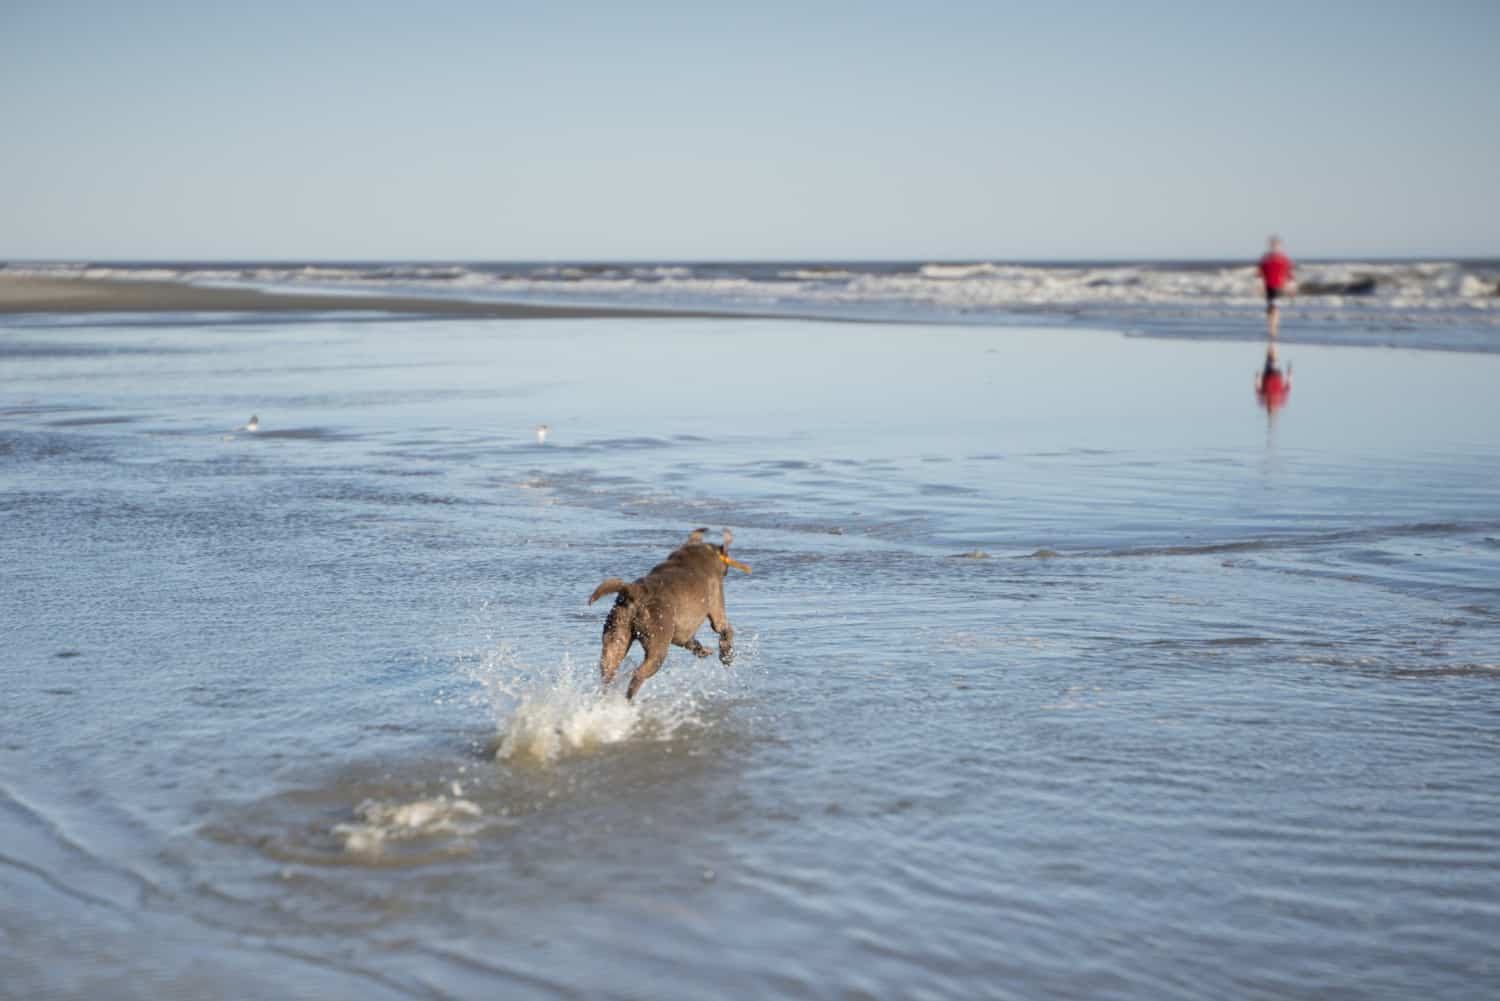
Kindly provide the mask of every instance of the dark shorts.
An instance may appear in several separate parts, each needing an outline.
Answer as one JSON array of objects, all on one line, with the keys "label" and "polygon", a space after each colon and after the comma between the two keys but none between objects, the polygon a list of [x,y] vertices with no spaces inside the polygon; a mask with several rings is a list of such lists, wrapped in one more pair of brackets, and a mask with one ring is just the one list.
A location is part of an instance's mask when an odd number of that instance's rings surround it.
[{"label": "dark shorts", "polygon": [[1266,287],[1265,291],[1267,307],[1268,311],[1275,308],[1277,300],[1283,295],[1283,288]]}]

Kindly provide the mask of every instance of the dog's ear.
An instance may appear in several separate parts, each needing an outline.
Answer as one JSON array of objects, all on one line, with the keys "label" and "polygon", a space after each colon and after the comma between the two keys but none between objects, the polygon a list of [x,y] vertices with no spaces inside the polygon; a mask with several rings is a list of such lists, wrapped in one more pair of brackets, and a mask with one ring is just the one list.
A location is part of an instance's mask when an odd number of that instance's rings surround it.
[{"label": "dog's ear", "polygon": [[728,528],[723,529],[723,540],[720,547],[722,551],[726,552],[733,539],[733,532]]},{"label": "dog's ear", "polygon": [[703,537],[707,529],[705,528],[697,528],[691,532],[688,540],[688,544],[698,544],[703,542]]}]

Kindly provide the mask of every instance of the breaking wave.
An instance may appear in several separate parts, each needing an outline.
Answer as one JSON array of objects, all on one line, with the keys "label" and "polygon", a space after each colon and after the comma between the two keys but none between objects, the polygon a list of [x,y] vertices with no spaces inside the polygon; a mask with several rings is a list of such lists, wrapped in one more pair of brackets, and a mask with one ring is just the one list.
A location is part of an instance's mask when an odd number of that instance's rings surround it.
[{"label": "breaking wave", "polygon": [[[727,311],[756,315],[962,323],[1002,323],[1037,317],[1145,330],[1170,336],[1211,330],[1217,335],[1259,335],[1262,294],[1255,266],[1248,261],[1035,263],[990,261],[942,262],[449,263],[445,262],[165,263],[9,262],[0,271],[21,275],[93,279],[175,281],[198,285],[279,291],[447,298],[475,301],[625,308]],[[1415,325],[1430,328],[1418,346],[1500,352],[1500,260],[1299,261],[1294,305],[1300,338],[1344,342],[1341,331],[1400,333]],[[1445,339],[1442,330],[1463,329]]]}]

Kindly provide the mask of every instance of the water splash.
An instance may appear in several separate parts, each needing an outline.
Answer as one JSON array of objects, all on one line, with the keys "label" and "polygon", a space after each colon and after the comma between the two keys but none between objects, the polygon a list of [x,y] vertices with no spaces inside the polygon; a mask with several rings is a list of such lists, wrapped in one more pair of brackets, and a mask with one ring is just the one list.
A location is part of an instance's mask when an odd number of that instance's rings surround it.
[{"label": "water splash", "polygon": [[566,654],[558,670],[550,675],[521,671],[491,675],[486,682],[496,714],[500,740],[495,756],[501,760],[547,764],[565,755],[588,751],[603,745],[616,744],[629,738],[640,722],[639,710],[625,700],[618,690],[603,690],[591,669],[586,675]]},{"label": "water splash", "polygon": [[548,765],[565,758],[630,741],[670,741],[687,732],[707,729],[717,714],[709,710],[738,683],[739,662],[732,673],[714,663],[696,663],[685,657],[675,657],[633,703],[625,700],[623,692],[630,665],[622,671],[621,680],[608,689],[601,686],[594,664],[580,665],[567,653],[552,667],[537,668],[527,664],[510,648],[504,646],[486,655],[467,673],[484,688],[484,697],[494,714],[497,729],[496,760],[517,764]]}]

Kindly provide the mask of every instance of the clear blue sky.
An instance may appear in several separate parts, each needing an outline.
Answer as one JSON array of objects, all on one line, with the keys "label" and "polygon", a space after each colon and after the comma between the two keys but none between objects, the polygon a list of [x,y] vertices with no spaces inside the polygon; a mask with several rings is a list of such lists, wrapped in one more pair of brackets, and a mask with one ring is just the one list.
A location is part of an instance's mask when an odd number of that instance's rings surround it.
[{"label": "clear blue sky", "polygon": [[1298,256],[1500,254],[1500,3],[909,3],[503,3],[235,4],[2,0],[0,21],[0,258],[207,258],[518,259],[1239,257],[1254,254],[1274,229]]}]

